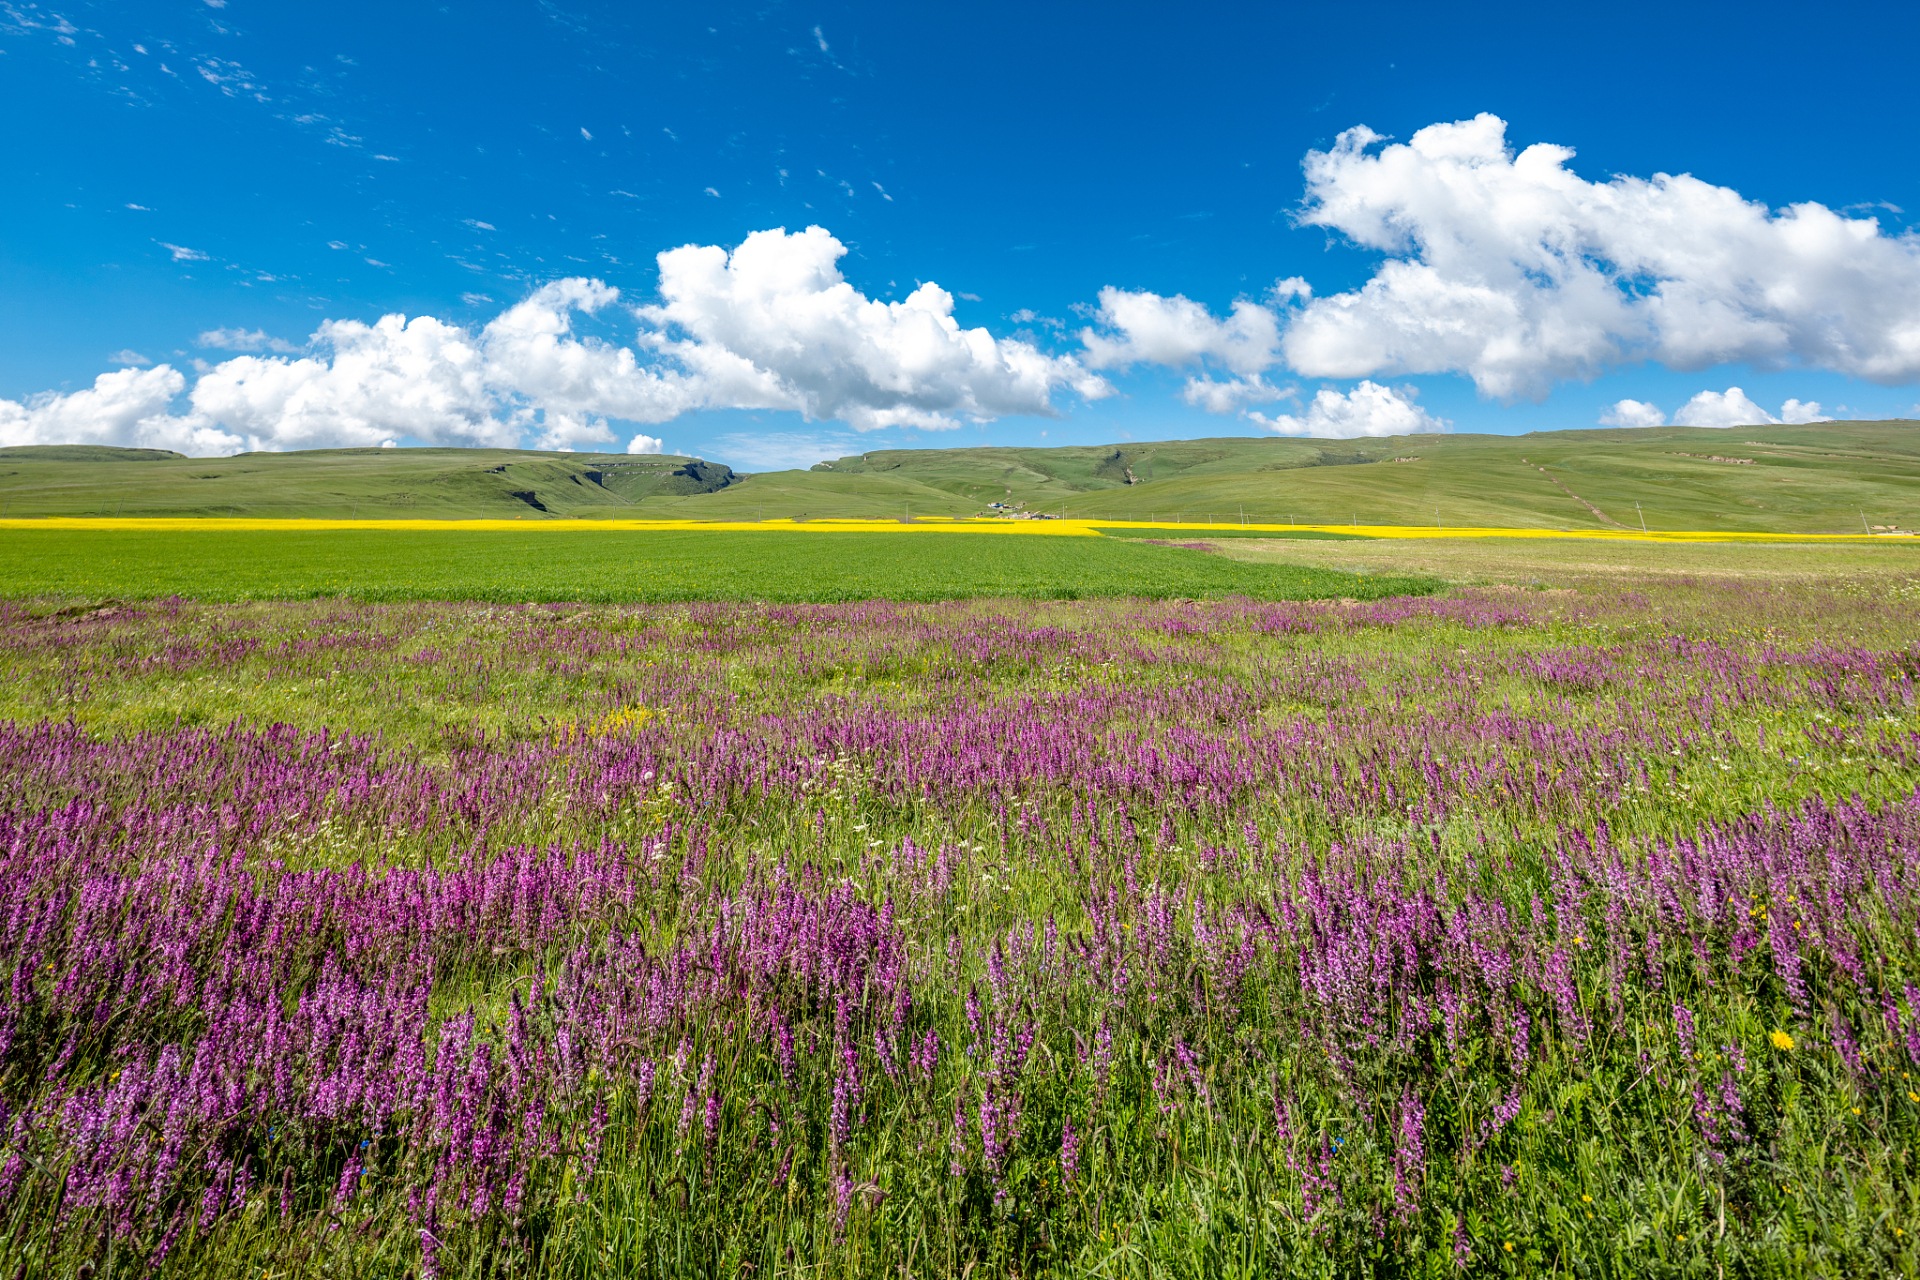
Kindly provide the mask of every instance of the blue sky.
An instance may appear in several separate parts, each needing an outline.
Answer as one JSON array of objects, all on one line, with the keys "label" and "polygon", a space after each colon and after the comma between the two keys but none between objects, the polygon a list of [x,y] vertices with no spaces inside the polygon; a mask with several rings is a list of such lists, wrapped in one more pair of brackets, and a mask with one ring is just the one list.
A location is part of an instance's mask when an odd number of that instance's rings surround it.
[{"label": "blue sky", "polygon": [[0,1],[0,110],[14,123],[0,152],[0,443],[80,439],[214,451],[375,443],[516,443],[694,452],[752,470],[881,446],[1068,443],[1274,432],[1350,435],[1409,429],[1506,432],[1671,420],[1920,416],[1920,188],[1910,62],[1920,29],[1912,7],[1598,6],[1337,6],[899,5],[275,4],[246,0],[34,5]]}]

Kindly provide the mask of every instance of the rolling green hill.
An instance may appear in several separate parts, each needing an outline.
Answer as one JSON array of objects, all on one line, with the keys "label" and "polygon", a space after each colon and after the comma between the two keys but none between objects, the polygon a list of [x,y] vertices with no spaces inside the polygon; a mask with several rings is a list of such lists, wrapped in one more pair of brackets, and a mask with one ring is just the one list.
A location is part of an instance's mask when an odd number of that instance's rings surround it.
[{"label": "rolling green hill", "polygon": [[120,450],[91,445],[0,448],[0,509],[12,516],[221,516],[336,518],[358,516],[437,518],[547,518],[601,514],[631,516],[642,502],[712,493],[741,479],[725,466],[682,457],[578,454],[457,448],[357,449],[241,454],[230,458],[194,459],[161,450]]},{"label": "rolling green hill", "polygon": [[1482,526],[1578,530],[1617,527],[1801,533],[1862,532],[1864,526],[1920,527],[1920,422],[1899,420],[1717,430],[1681,428],[1561,431],[1516,436],[1430,435],[1335,441],[1240,437],[1085,447],[882,450],[823,462],[810,470],[746,475],[690,458],[446,449],[359,449],[192,459],[159,451],[70,446],[0,449],[0,513],[11,515],[183,515],[590,518],[954,517],[984,514],[994,501],[1029,511],[1111,520]]}]

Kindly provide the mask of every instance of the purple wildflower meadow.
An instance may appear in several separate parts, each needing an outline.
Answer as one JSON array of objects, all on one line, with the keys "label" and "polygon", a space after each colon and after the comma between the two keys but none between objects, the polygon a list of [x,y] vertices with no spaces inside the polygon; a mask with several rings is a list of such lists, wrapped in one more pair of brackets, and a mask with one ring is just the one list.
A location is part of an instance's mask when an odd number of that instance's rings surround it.
[{"label": "purple wildflower meadow", "polygon": [[1118,1256],[1256,1259],[1259,1269],[1397,1273],[1535,1261],[1602,1273],[1628,1255],[1649,1272],[1782,1267],[1787,1242],[1830,1272],[1909,1267],[1919,1174],[1902,1158],[1920,1136],[1920,647],[1906,611],[1847,593],[1703,584],[1566,598],[1504,591],[1358,604],[1136,603],[553,608],[156,605],[79,623],[0,606],[10,690],[0,734],[0,1250],[29,1275],[113,1264],[168,1273],[643,1273],[689,1268],[858,1274],[1073,1273]]}]

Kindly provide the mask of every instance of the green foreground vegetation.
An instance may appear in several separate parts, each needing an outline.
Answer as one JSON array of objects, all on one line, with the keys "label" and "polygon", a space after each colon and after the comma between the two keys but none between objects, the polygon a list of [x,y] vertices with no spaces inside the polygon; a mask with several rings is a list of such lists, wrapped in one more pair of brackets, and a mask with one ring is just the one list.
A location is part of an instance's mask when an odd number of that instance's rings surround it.
[{"label": "green foreground vegetation", "polygon": [[1831,534],[1920,527],[1920,421],[1896,420],[1750,427],[1575,430],[1512,436],[1438,434],[1341,441],[1245,437],[1064,447],[879,450],[822,462],[811,469],[744,475],[690,458],[450,449],[350,449],[193,460],[159,451],[62,446],[0,449],[0,511],[11,515],[502,518],[545,519],[666,518],[725,521],[796,517],[943,518],[979,516],[996,502],[1035,512],[1104,520],[1585,529],[1605,528]]},{"label": "green foreground vegetation", "polygon": [[1237,562],[1191,550],[1082,537],[946,533],[846,533],[598,530],[586,528],[535,532],[367,530],[288,531],[0,530],[0,597],[85,600],[181,597],[211,601],[299,599],[651,602],[714,600],[813,602],[872,599],[924,601],[974,597],[1065,599],[1121,596],[1211,598],[1234,595],[1264,600],[1346,597],[1370,599],[1432,590],[1434,580],[1390,571],[1353,574],[1338,570]]}]

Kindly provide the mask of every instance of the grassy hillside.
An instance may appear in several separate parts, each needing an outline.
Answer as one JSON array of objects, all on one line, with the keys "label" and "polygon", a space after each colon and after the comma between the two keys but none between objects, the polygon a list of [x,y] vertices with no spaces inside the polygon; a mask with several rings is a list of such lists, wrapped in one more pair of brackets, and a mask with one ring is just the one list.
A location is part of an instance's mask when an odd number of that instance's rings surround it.
[{"label": "grassy hillside", "polygon": [[[1352,442],[1235,438],[1075,449],[884,451],[834,461],[828,475],[907,483],[950,495],[955,504],[1014,500],[1079,517],[1233,522],[1241,516],[1291,523],[1430,524],[1565,528],[1646,527],[1789,532],[1848,532],[1870,525],[1920,526],[1920,422],[1894,421],[1733,429],[1582,430],[1511,436],[1467,435],[1394,437]],[[749,501],[753,483],[711,499],[714,506]]]},{"label": "grassy hillside", "polygon": [[1243,437],[1086,447],[883,450],[823,462],[812,469],[745,476],[693,459],[453,449],[336,450],[204,460],[148,451],[55,448],[0,450],[0,510],[12,515],[503,516],[536,519],[653,516],[733,520],[763,517],[950,517],[982,514],[992,502],[1095,519],[1344,524],[1487,526],[1575,530],[1616,527],[1798,533],[1862,532],[1863,525],[1920,527],[1920,422],[1898,420],[1716,430],[1681,428],[1547,432],[1522,436],[1444,435],[1333,441]]},{"label": "grassy hillside", "polygon": [[672,499],[725,487],[738,479],[727,467],[683,457],[576,454],[476,449],[355,449],[243,454],[228,458],[194,459],[165,451],[53,446],[0,449],[0,509],[13,517],[57,515],[314,517],[370,516],[551,518],[601,513],[628,516],[649,499]]}]

